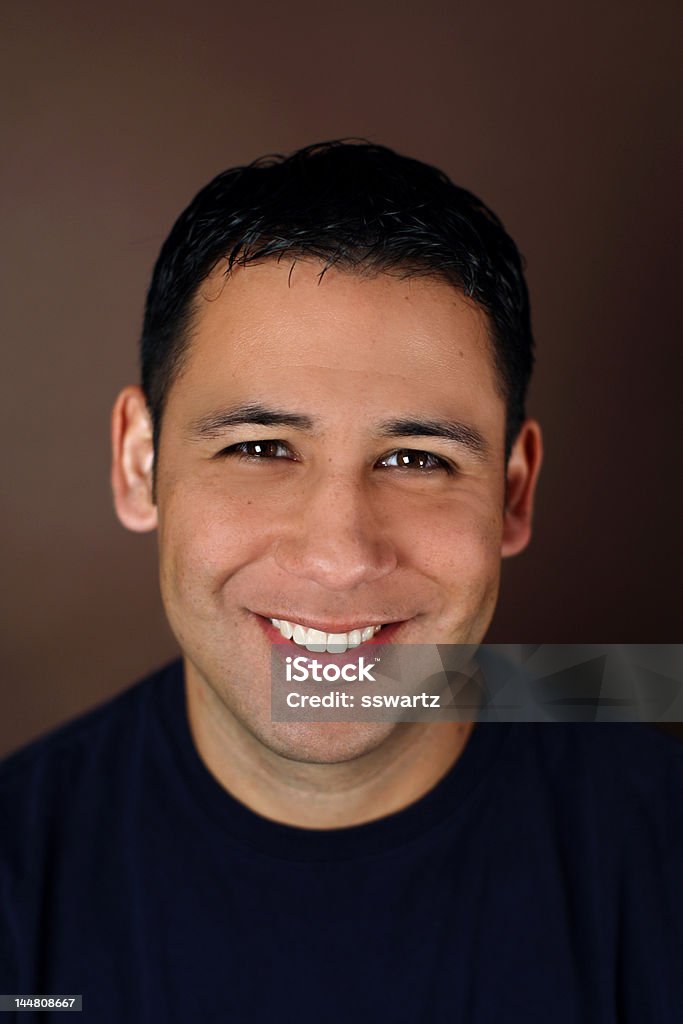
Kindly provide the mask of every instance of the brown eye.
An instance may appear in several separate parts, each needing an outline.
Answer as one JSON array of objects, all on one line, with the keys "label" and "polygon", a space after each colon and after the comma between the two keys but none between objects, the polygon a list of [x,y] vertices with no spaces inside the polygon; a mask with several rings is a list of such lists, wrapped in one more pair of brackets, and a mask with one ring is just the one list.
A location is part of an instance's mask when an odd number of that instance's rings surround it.
[{"label": "brown eye", "polygon": [[394,468],[427,472],[438,470],[443,470],[447,472],[452,472],[445,460],[425,451],[406,449],[399,449],[379,459],[379,465],[385,468]]},{"label": "brown eye", "polygon": [[280,442],[271,440],[264,441],[244,442],[245,454],[252,456],[267,458],[275,458],[279,456],[283,447]]},{"label": "brown eye", "polygon": [[291,451],[281,440],[260,440],[258,441],[247,441],[238,443],[227,448],[218,453],[218,457],[226,457],[230,456],[240,458],[247,461],[255,461],[275,459],[289,459],[293,458]]}]

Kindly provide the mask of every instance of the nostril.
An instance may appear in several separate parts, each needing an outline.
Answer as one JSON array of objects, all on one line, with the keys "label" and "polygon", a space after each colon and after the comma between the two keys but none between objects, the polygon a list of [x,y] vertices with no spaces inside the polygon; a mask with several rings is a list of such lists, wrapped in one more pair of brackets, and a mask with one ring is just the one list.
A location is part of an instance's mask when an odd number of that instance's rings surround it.
[{"label": "nostril", "polygon": [[384,538],[371,543],[357,536],[347,541],[339,537],[325,544],[320,543],[316,537],[299,536],[290,538],[282,538],[275,548],[274,559],[279,568],[292,575],[312,580],[329,589],[348,589],[379,579],[391,572],[396,567],[397,559],[391,546]]}]

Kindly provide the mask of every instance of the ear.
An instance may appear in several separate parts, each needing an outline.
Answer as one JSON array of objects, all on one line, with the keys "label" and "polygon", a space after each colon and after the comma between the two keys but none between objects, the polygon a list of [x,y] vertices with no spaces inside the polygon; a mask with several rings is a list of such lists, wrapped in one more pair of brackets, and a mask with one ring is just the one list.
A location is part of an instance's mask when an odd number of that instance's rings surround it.
[{"label": "ear", "polygon": [[154,459],[152,422],[142,390],[138,387],[129,386],[120,393],[115,403],[112,415],[112,462],[111,479],[116,513],[122,524],[129,529],[138,532],[144,532],[154,529],[157,524],[157,511],[153,491],[153,479]]},{"label": "ear", "polygon": [[518,554],[526,547],[530,540],[533,508],[536,485],[542,461],[542,437],[539,424],[533,420],[526,420],[523,424],[512,448],[508,462],[506,476],[506,490],[501,553],[503,558]]}]

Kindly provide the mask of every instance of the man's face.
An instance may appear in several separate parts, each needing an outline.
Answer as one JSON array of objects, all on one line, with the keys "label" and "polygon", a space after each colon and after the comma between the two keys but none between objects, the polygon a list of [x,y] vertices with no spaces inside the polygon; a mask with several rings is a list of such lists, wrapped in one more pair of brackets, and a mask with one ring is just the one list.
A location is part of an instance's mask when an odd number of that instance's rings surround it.
[{"label": "man's face", "polygon": [[[344,760],[378,746],[394,725],[297,725],[270,722],[270,647],[282,638],[271,619],[340,634],[383,624],[377,640],[399,643],[480,643],[497,600],[505,505],[505,406],[497,387],[485,315],[447,283],[427,278],[363,277],[331,268],[320,280],[320,264],[266,262],[236,270],[226,279],[218,271],[200,288],[186,362],[168,394],[156,467],[161,588],[168,617],[185,655],[189,687],[276,753],[300,760]],[[242,422],[254,415],[272,424]]]}]

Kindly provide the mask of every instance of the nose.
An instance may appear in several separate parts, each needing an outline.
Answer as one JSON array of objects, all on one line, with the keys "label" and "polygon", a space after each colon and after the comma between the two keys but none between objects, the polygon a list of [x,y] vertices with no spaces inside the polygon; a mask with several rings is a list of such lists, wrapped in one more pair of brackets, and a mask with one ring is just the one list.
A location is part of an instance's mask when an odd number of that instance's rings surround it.
[{"label": "nose", "polygon": [[375,581],[392,572],[397,564],[397,555],[382,519],[379,494],[373,494],[371,485],[361,479],[354,480],[331,474],[309,482],[292,510],[292,514],[275,547],[275,563],[287,573],[314,582],[330,591],[345,591]]}]

